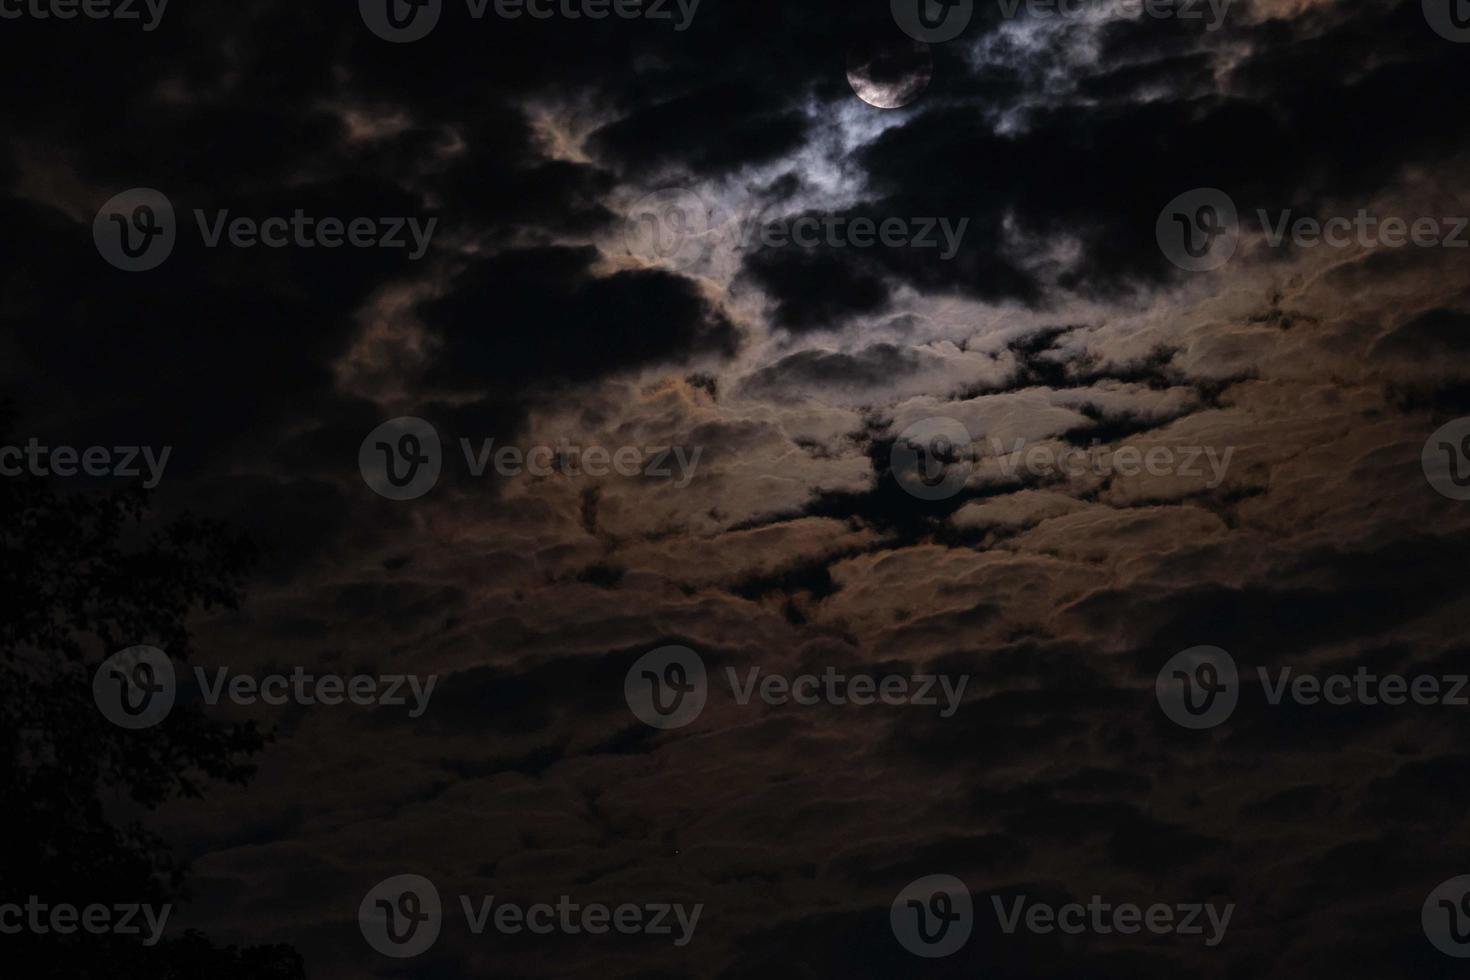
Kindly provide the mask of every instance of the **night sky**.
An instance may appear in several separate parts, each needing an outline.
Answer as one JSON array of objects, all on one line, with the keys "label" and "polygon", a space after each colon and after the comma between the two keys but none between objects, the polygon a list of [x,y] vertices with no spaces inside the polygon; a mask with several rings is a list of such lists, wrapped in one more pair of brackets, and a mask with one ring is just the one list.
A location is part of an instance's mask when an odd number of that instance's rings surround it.
[{"label": "night sky", "polygon": [[[7,576],[5,616],[69,622],[77,640],[64,662],[6,626],[7,668],[65,679],[4,719],[18,733],[82,726],[98,758],[252,720],[266,734],[242,780],[200,775],[197,796],[101,780],[87,819],[142,824],[186,871],[166,886],[169,938],[194,929],[219,946],[285,945],[314,978],[1372,978],[1465,976],[1470,930],[1470,874],[1470,685],[1452,698],[1470,667],[1470,420],[1470,43],[1466,0],[1065,0],[1061,5],[1007,0],[535,0],[479,6],[462,0],[175,0],[136,19],[40,16],[69,0],[0,0],[0,420]],[[118,546],[181,520],[206,520],[251,542],[234,603],[193,596],[168,574],[51,590],[103,546],[26,518],[35,499],[4,484],[92,503],[145,483],[146,511]],[[464,908],[493,902],[700,907],[689,935],[637,933],[473,931]],[[193,668],[236,676],[402,677],[403,703],[211,703]],[[98,665],[138,644],[163,650],[177,674],[176,702],[157,725],[127,730],[92,703]],[[1222,934],[1143,930],[1003,928],[1013,906],[1089,904],[1232,908]],[[437,939],[413,955],[383,955],[358,910],[401,874],[432,881],[443,908]],[[63,475],[54,447],[137,447],[136,476]],[[81,610],[123,598],[182,617],[189,637],[119,612],[104,629]],[[40,860],[0,868],[0,904],[47,892]],[[965,941],[934,956],[923,917],[948,910]],[[1436,678],[1440,698],[1378,698],[1386,678]],[[35,827],[56,822],[13,783],[10,800]],[[54,859],[73,869],[97,860],[63,835]],[[13,733],[11,769],[33,765]],[[1331,701],[1309,689],[1345,674]]]}]

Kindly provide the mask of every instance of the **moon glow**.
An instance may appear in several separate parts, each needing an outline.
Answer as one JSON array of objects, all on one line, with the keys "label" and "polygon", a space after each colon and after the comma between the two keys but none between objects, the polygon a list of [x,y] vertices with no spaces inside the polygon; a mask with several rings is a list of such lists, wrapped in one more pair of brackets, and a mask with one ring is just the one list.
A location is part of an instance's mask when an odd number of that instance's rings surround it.
[{"label": "moon glow", "polygon": [[887,109],[899,108],[911,104],[926,90],[933,77],[933,58],[928,45],[917,41],[903,39],[870,42],[850,49],[847,61],[847,76],[854,93],[865,102],[878,108]]}]

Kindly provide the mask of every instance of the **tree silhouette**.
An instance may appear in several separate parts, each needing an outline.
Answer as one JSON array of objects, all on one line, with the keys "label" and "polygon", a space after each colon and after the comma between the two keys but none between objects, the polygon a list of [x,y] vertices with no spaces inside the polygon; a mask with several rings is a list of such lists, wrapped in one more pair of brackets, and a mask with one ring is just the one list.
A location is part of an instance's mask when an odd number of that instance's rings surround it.
[{"label": "tree silhouette", "polygon": [[[155,727],[131,732],[107,722],[92,698],[92,677],[100,660],[122,648],[144,643],[160,647],[176,661],[188,660],[190,637],[184,622],[195,609],[236,608],[243,576],[256,557],[252,543],[218,523],[186,516],[161,525],[152,519],[143,490],[56,492],[39,478],[0,476],[0,791],[8,823],[10,845],[0,851],[0,903],[25,904],[31,895],[48,904],[164,904],[180,896],[185,869],[162,838],[143,827],[143,817],[168,799],[201,796],[208,781],[244,784],[255,771],[248,760],[267,740],[254,724],[220,724],[179,705]],[[139,937],[26,931],[2,937],[7,951],[30,960],[27,975],[87,978],[290,978],[304,976],[299,956],[288,947],[221,948],[194,931],[146,947]]]}]

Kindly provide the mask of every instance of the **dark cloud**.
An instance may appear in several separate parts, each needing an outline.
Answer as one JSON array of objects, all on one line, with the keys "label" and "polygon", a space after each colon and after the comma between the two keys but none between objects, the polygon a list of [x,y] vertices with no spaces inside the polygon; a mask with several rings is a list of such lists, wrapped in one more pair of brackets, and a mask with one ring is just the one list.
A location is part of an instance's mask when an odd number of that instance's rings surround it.
[{"label": "dark cloud", "polygon": [[742,391],[750,395],[781,396],[795,396],[813,386],[852,385],[862,387],[881,387],[921,370],[923,359],[915,350],[885,343],[874,345],[853,353],[824,350],[804,350],[788,355],[756,372],[742,382]]},{"label": "dark cloud", "polygon": [[454,279],[450,294],[425,305],[423,315],[444,345],[430,381],[453,386],[525,391],[538,384],[583,381],[608,373],[700,355],[731,356],[738,342],[734,325],[690,280],[658,270],[626,271],[598,277],[591,270],[598,257],[592,248],[547,248],[510,250],[470,265]]},{"label": "dark cloud", "polygon": [[1470,314],[1450,309],[1435,309],[1419,315],[1392,329],[1373,344],[1372,355],[1414,364],[1441,359],[1452,361],[1470,352]]},{"label": "dark cloud", "polygon": [[[809,130],[806,118],[796,110],[779,110],[782,100],[745,85],[725,83],[647,107],[595,131],[590,138],[590,145],[626,170],[652,170],[680,163],[696,174],[717,174],[779,158],[801,146]],[[681,134],[675,142],[663,138],[670,132]]]}]

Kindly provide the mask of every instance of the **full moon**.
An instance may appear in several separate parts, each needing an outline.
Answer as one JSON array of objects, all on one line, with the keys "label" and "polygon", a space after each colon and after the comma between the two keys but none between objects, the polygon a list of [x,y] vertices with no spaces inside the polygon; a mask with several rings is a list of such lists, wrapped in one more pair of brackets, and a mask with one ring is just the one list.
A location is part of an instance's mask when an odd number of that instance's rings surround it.
[{"label": "full moon", "polygon": [[933,57],[927,44],[907,39],[872,41],[853,47],[849,52],[847,62],[847,77],[852,90],[864,101],[878,108],[889,109],[903,107],[915,101],[927,88],[933,76]]}]

